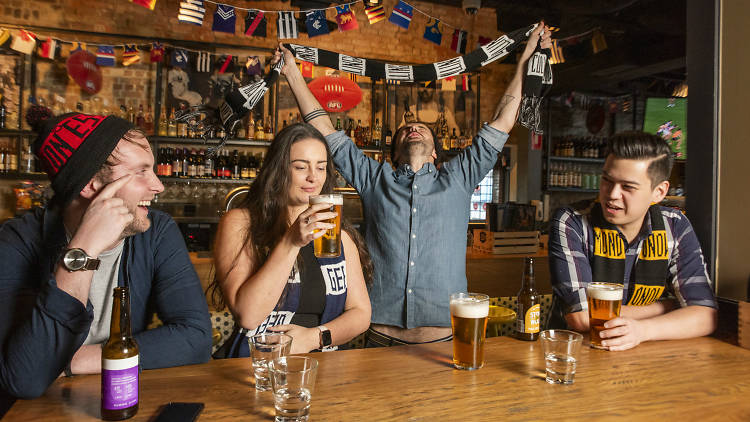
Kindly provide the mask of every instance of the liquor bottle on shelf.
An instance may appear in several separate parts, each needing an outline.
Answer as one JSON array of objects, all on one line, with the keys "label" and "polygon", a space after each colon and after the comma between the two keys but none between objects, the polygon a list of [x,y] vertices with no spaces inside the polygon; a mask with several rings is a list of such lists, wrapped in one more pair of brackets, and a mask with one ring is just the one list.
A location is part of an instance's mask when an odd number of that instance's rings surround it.
[{"label": "liquor bottle on shelf", "polygon": [[172,174],[173,159],[174,153],[174,149],[172,148],[167,148],[166,151],[166,156],[164,162],[164,171],[163,175],[166,176],[171,176]]},{"label": "liquor bottle on shelf", "polygon": [[4,96],[0,95],[0,129],[4,129],[6,126],[6,117],[7,111],[6,107],[4,103]]},{"label": "liquor bottle on shelf", "polygon": [[372,142],[373,146],[378,147],[380,147],[381,143],[382,135],[382,127],[380,123],[378,118],[376,118],[375,125],[372,132]]},{"label": "liquor bottle on shelf", "polygon": [[257,175],[258,166],[258,162],[254,154],[251,153],[248,158],[249,162],[248,163],[248,178],[254,179]]},{"label": "liquor bottle on shelf", "polygon": [[356,143],[355,136],[355,129],[354,120],[350,118],[348,121],[349,123],[347,127],[347,135],[350,139]]},{"label": "liquor bottle on shelf", "polygon": [[[187,124],[183,120],[179,120],[176,124],[177,124],[177,136],[182,138],[186,138],[188,137],[187,130]],[[184,111],[184,106],[183,109]]]},{"label": "liquor bottle on shelf", "polygon": [[32,150],[31,144],[26,144],[23,149],[21,160],[21,173],[32,173],[36,172],[35,159]]},{"label": "liquor bottle on shelf", "polygon": [[240,173],[241,169],[239,159],[238,150],[234,149],[233,154],[231,168],[231,179],[236,180],[240,179]]},{"label": "liquor bottle on shelf", "polygon": [[456,127],[452,128],[452,134],[450,138],[450,148],[456,150],[454,149],[458,149],[458,138],[456,134]]},{"label": "liquor bottle on shelf", "polygon": [[5,172],[6,174],[6,156],[8,152],[7,148],[5,143],[1,143],[3,144],[0,144],[0,173],[4,174]]},{"label": "liquor bottle on shelf", "polygon": [[385,140],[385,144],[388,146],[390,146],[392,141],[392,133],[391,129],[387,129],[386,131]]},{"label": "liquor bottle on shelf", "polygon": [[540,298],[535,286],[535,280],[533,268],[533,258],[527,257],[525,261],[521,288],[518,294],[516,333],[516,337],[522,340],[533,341],[537,339],[540,329]]},{"label": "liquor bottle on shelf", "polygon": [[219,126],[219,127],[216,133],[215,132],[215,137],[219,139],[223,139],[223,138],[227,137],[228,134],[226,132],[223,126]]},{"label": "liquor bottle on shelf", "polygon": [[363,129],[361,123],[361,119],[358,119],[357,122],[356,126],[354,130],[354,134],[355,144],[361,147],[365,146],[364,145],[362,133]]},{"label": "liquor bottle on shelf", "polygon": [[188,162],[188,177],[192,178],[196,178],[197,176],[197,157],[195,149],[191,149],[191,150]]},{"label": "liquor bottle on shelf", "polygon": [[340,131],[342,130],[341,119],[340,117],[337,117],[337,120],[335,129],[336,131]]},{"label": "liquor bottle on shelf", "polygon": [[262,141],[266,140],[266,136],[262,117],[260,114],[256,119],[255,128],[255,139],[261,141]]},{"label": "liquor bottle on shelf", "polygon": [[[137,119],[136,114],[132,105],[128,108],[127,114],[127,118],[132,124],[137,126]],[[78,103],[81,104],[81,108],[83,108],[83,103]]]},{"label": "liquor bottle on shelf", "polygon": [[172,108],[171,111],[168,122],[167,127],[167,136],[172,137],[177,137],[177,124],[175,119],[174,108]]},{"label": "liquor bottle on shelf", "polygon": [[264,130],[265,134],[265,138],[270,141],[274,139],[275,133],[273,129],[271,119],[271,115],[266,118]]},{"label": "liquor bottle on shelf", "polygon": [[175,148],[172,164],[172,177],[180,177],[181,175],[182,169],[183,163],[182,165],[182,160],[180,150],[179,148]]},{"label": "liquor bottle on shelf", "polygon": [[131,332],[129,287],[114,287],[113,300],[109,340],[102,346],[101,359],[101,417],[105,420],[122,420],[132,417],[137,413],[139,405],[139,348]]},{"label": "liquor bottle on shelf", "polygon": [[147,111],[144,117],[144,130],[147,135],[151,135],[155,132],[154,131],[153,110],[152,109],[150,103],[147,108]]},{"label": "liquor bottle on shelf", "polygon": [[188,169],[189,171],[190,157],[187,148],[183,148],[182,151],[182,168],[180,172],[180,177],[185,178],[189,177]]},{"label": "liquor bottle on shelf", "polygon": [[242,154],[240,157],[239,163],[240,169],[240,178],[243,179],[248,179],[249,177],[249,159],[245,150]]},{"label": "liquor bottle on shelf", "polygon": [[215,177],[215,173],[214,162],[213,156],[210,154],[205,154],[204,163],[204,168],[203,173],[205,178],[211,178]]},{"label": "liquor bottle on shelf", "polygon": [[253,140],[255,135],[255,122],[253,117],[253,113],[248,113],[248,118],[246,122],[245,139],[249,140]]},{"label": "liquor bottle on shelf", "polygon": [[145,118],[144,114],[143,105],[139,103],[139,108],[137,113],[136,116],[136,123],[135,121],[136,127],[137,127],[145,131]]},{"label": "liquor bottle on shelf", "polygon": [[440,140],[443,150],[447,150],[446,151],[450,149],[450,138],[448,134],[448,131],[446,126],[441,127]]},{"label": "liquor bottle on shelf", "polygon": [[166,111],[167,110],[163,108],[161,111],[158,124],[158,136],[160,136],[164,137],[168,136],[168,128],[167,130],[168,125]]}]

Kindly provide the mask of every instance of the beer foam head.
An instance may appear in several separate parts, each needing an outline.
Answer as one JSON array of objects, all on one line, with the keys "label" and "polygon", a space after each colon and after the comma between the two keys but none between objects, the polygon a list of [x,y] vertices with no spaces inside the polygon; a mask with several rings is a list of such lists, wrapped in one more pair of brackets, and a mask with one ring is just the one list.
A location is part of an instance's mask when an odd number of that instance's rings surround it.
[{"label": "beer foam head", "polygon": [[309,204],[312,205],[323,203],[329,203],[333,205],[343,205],[343,196],[339,194],[324,194],[322,195],[311,196],[309,199]]},{"label": "beer foam head", "polygon": [[483,318],[488,316],[489,310],[489,300],[482,300],[470,297],[465,297],[463,298],[458,298],[450,300],[450,310],[452,315],[462,318]]},{"label": "beer foam head", "polygon": [[623,292],[623,285],[612,283],[590,283],[586,290],[587,294],[590,298],[599,300],[620,301],[622,300]]}]

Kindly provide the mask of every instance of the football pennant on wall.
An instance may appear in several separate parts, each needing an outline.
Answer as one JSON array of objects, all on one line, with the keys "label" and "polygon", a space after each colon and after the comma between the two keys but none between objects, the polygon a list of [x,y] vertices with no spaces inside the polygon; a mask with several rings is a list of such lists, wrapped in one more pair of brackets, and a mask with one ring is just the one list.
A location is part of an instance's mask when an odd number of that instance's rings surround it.
[{"label": "football pennant on wall", "polygon": [[108,46],[102,45],[98,47],[96,55],[96,64],[99,66],[115,66],[115,54],[113,46]]},{"label": "football pennant on wall", "polygon": [[131,3],[137,4],[149,9],[150,10],[154,10],[155,4],[156,4],[156,0],[130,0]]},{"label": "football pennant on wall", "polygon": [[173,49],[171,57],[171,65],[175,67],[179,67],[185,69],[188,65],[188,60],[187,51],[180,49]]},{"label": "football pennant on wall", "polygon": [[297,22],[294,16],[294,12],[288,11],[290,12],[279,12],[278,23],[278,38],[283,39],[298,38],[298,33]]},{"label": "football pennant on wall", "polygon": [[129,45],[125,43],[124,48],[123,59],[122,64],[125,66],[129,66],[140,62],[140,56],[137,50],[137,46],[134,44]]},{"label": "football pennant on wall", "polygon": [[48,36],[47,40],[42,43],[38,51],[40,57],[49,59],[53,59],[53,60],[59,56],[60,48],[60,44],[54,39]]},{"label": "football pennant on wall", "polygon": [[217,4],[217,8],[214,17],[212,30],[216,32],[222,32],[234,34],[236,18],[234,7],[220,4]]},{"label": "football pennant on wall", "polygon": [[328,25],[326,20],[325,11],[321,10],[313,10],[306,13],[305,23],[307,28],[308,36],[311,37],[328,34],[329,30]]},{"label": "football pennant on wall", "polygon": [[164,48],[163,44],[162,44],[158,42],[153,42],[150,54],[150,62],[153,63],[161,62],[163,60]]},{"label": "football pennant on wall", "polygon": [[18,35],[13,38],[11,44],[11,49],[28,55],[32,54],[33,51],[36,46],[36,40],[33,34],[25,30],[21,29]]},{"label": "football pennant on wall", "polygon": [[3,48],[10,44],[11,40],[10,31],[4,28],[0,28],[0,48]]},{"label": "football pennant on wall", "polygon": [[87,47],[85,43],[75,42],[71,42],[71,47],[69,51],[69,55],[71,55],[76,52],[80,50],[85,50],[88,48]]},{"label": "football pennant on wall", "polygon": [[440,20],[435,19],[433,25],[427,25],[425,29],[424,38],[438,45],[442,44],[441,43],[442,38],[442,34],[440,31],[439,26]]},{"label": "football pennant on wall", "polygon": [[453,35],[451,45],[452,50],[459,54],[465,54],[466,50],[467,38],[468,33],[465,31],[459,29],[455,29]]},{"label": "football pennant on wall", "polygon": [[245,30],[244,32],[246,36],[251,36],[266,37],[267,32],[267,28],[266,19],[263,11],[257,10],[250,10],[247,14],[245,21]]},{"label": "football pennant on wall", "polygon": [[184,0],[180,2],[180,7],[178,15],[178,21],[184,23],[190,23],[196,25],[201,26],[205,15],[205,9],[203,0]]},{"label": "football pennant on wall", "polygon": [[391,15],[389,21],[407,30],[413,17],[413,7],[410,5],[402,1],[398,1],[400,2],[394,7]]},{"label": "football pennant on wall", "polygon": [[197,54],[196,61],[195,66],[196,64],[196,72],[207,73],[212,71],[211,64],[212,61],[211,56],[208,52],[198,52]]},{"label": "football pennant on wall", "polygon": [[385,11],[382,5],[378,6],[366,7],[365,12],[371,25],[383,21],[385,18]]},{"label": "football pennant on wall", "polygon": [[351,11],[348,4],[341,6],[336,6],[337,15],[336,18],[340,31],[346,31],[351,30],[358,29],[358,24],[353,11]]}]

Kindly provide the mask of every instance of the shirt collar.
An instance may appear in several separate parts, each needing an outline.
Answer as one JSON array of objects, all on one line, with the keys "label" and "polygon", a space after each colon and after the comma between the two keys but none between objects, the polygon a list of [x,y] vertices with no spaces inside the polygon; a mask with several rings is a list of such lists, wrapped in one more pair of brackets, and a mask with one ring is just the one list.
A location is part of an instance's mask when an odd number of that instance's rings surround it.
[{"label": "shirt collar", "polygon": [[415,175],[421,175],[426,173],[430,173],[436,171],[435,165],[431,162],[426,162],[419,171],[415,173],[409,163],[401,164],[395,171],[396,177],[410,177]]}]

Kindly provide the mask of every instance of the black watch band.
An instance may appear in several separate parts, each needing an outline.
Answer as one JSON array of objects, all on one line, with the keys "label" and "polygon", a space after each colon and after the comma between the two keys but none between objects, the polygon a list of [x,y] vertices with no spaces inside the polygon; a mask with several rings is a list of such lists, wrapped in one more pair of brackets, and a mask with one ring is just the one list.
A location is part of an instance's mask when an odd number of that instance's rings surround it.
[{"label": "black watch band", "polygon": [[332,342],[332,338],[330,330],[325,327],[326,326],[321,325],[317,327],[320,331],[320,349],[331,346]]}]

